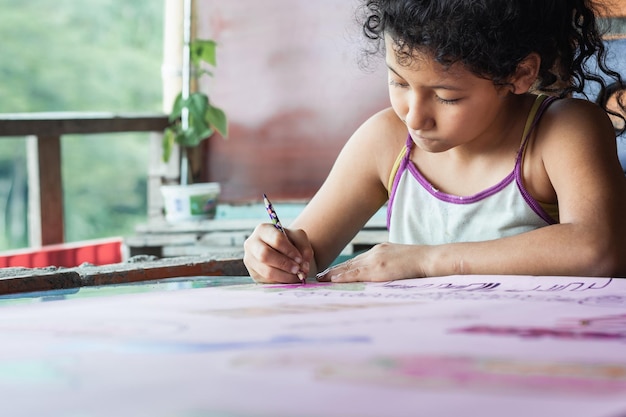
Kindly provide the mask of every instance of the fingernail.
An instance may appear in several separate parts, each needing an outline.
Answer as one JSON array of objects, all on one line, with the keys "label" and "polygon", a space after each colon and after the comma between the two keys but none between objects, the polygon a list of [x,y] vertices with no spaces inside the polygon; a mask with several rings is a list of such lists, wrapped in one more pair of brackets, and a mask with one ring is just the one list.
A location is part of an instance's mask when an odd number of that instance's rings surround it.
[{"label": "fingernail", "polygon": [[302,258],[298,256],[294,258],[294,261],[299,264],[302,262]]},{"label": "fingernail", "polygon": [[328,268],[323,271],[318,273],[317,275],[316,273],[316,278],[320,278],[323,277],[329,272],[330,268]]},{"label": "fingernail", "polygon": [[291,273],[293,274],[297,274],[300,270],[300,267],[298,266],[293,266],[291,269]]},{"label": "fingernail", "polygon": [[310,269],[310,263],[308,262],[304,262],[302,265],[302,270],[308,272]]},{"label": "fingernail", "polygon": [[339,282],[339,278],[340,278],[342,274],[338,274],[330,276],[330,281],[333,282]]}]

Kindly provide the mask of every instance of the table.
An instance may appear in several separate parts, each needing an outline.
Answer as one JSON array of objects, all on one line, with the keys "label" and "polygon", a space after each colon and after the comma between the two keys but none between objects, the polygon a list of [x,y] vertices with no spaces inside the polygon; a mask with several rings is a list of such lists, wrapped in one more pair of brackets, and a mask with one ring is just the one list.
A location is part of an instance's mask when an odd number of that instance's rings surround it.
[{"label": "table", "polygon": [[[215,219],[168,223],[164,218],[152,219],[147,223],[136,226],[134,235],[126,237],[124,241],[130,256],[143,255],[153,255],[160,258],[198,256],[213,256],[223,254],[236,255],[243,258],[243,243],[258,224],[270,222],[265,207],[259,203],[235,205],[224,204],[218,205]],[[386,226],[386,205],[376,213],[342,251],[342,256],[349,256],[388,240],[388,232]],[[289,226],[304,207],[304,203],[277,202],[274,206],[281,219],[282,225]]]},{"label": "table", "polygon": [[174,278],[130,284],[86,287],[0,297],[0,391],[3,416],[149,416],[153,417],[380,416],[516,416],[620,417],[626,415],[626,279],[502,276],[457,276],[378,283],[267,285],[254,284],[248,276]]}]

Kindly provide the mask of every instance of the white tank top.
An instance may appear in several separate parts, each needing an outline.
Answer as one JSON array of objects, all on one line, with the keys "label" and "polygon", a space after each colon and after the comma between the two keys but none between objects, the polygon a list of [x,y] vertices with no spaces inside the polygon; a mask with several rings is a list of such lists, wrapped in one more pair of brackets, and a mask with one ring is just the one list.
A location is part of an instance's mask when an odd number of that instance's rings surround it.
[{"label": "white tank top", "polygon": [[518,234],[559,222],[545,211],[541,204],[530,195],[523,185],[522,176],[523,155],[531,132],[547,106],[553,101],[554,97],[539,96],[529,114],[522,140],[513,171],[497,184],[474,195],[468,196],[456,196],[441,192],[429,183],[410,159],[411,148],[414,144],[409,135],[406,146],[396,162],[396,167],[390,177],[390,197],[387,213],[387,223],[389,231],[389,241],[393,243],[433,245],[457,242],[485,241]]}]

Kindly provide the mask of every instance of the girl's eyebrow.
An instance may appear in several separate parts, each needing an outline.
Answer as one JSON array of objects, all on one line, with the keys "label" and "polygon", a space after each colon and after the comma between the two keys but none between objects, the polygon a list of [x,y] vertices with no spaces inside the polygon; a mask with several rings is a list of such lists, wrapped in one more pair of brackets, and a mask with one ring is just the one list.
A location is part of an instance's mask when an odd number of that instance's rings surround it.
[{"label": "girl's eyebrow", "polygon": [[[447,84],[436,84],[434,85],[430,85],[424,86],[433,89],[443,89],[453,91],[462,91],[465,89],[463,88],[458,86]],[[397,72],[387,61],[386,65],[388,69],[400,78],[404,79],[404,77]]]},{"label": "girl's eyebrow", "polygon": [[387,62],[386,61],[386,65],[388,69],[398,76],[402,78],[402,76]]}]

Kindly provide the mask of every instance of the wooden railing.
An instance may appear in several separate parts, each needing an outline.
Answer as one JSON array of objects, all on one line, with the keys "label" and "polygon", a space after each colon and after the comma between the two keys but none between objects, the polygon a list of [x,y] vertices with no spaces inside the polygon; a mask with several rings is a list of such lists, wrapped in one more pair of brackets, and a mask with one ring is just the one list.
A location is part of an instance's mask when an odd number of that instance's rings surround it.
[{"label": "wooden railing", "polygon": [[93,134],[131,132],[160,132],[168,125],[167,115],[161,114],[68,113],[28,113],[0,114],[0,137],[8,137],[25,136],[28,142],[27,155],[29,168],[29,241],[31,247],[60,243],[64,243],[64,215],[61,164],[61,136],[68,134]]}]

